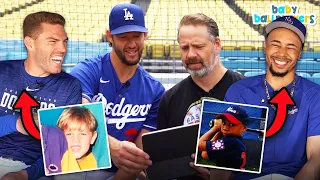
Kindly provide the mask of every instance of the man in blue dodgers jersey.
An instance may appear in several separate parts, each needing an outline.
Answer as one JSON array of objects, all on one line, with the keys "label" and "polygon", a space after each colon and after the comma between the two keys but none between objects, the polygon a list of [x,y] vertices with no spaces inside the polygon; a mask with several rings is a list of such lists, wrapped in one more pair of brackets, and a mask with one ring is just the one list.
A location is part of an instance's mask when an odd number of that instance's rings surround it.
[{"label": "man in blue dodgers jersey", "polygon": [[79,79],[82,83],[83,97],[83,102],[103,102],[105,110],[109,137],[110,148],[112,160],[116,167],[107,171],[116,172],[118,167],[123,174],[135,175],[152,164],[148,155],[140,149],[142,146],[142,134],[156,129],[157,110],[161,98],[165,90],[162,84],[153,78],[138,64],[142,54],[144,41],[147,36],[143,11],[139,6],[125,3],[116,5],[109,14],[109,29],[106,34],[112,47],[112,51],[104,55],[82,61],[73,68],[71,74]]},{"label": "man in blue dodgers jersey", "polygon": [[285,16],[275,20],[266,26],[266,38],[264,48],[268,68],[266,74],[258,76],[247,78],[232,85],[228,90],[224,100],[228,101],[244,103],[269,107],[269,112],[267,124],[269,128],[272,123],[276,112],[276,108],[268,104],[268,100],[279,90],[283,87],[287,88],[292,98],[294,99],[296,106],[289,106],[287,117],[283,126],[279,132],[272,136],[267,138],[265,143],[262,170],[262,174],[254,174],[240,173],[236,174],[235,179],[248,179],[260,177],[260,176],[277,179],[319,179],[320,175],[319,157],[320,153],[320,91],[320,86],[306,79],[295,74],[296,64],[301,55],[306,34],[306,28],[300,21],[291,16]]},{"label": "man in blue dodgers jersey", "polygon": [[62,63],[64,57],[66,53],[66,43],[68,38],[64,29],[65,19],[59,14],[47,12],[36,12],[38,13],[29,14],[25,19],[23,23],[23,29],[24,41],[28,54],[27,60],[13,60],[0,62],[0,121],[0,178],[5,179],[36,179],[44,175],[43,158],[42,160],[40,141],[28,136],[23,127],[19,116],[20,112],[14,111],[12,107],[24,89],[40,103],[40,108],[49,108],[71,104],[81,103],[81,86],[79,81],[73,77],[61,71]]}]

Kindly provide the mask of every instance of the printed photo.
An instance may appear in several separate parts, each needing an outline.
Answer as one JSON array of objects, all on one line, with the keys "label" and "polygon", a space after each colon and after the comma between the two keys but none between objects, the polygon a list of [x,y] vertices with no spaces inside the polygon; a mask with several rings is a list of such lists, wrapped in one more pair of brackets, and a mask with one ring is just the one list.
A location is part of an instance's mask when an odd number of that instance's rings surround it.
[{"label": "printed photo", "polygon": [[46,176],[53,175],[71,173],[92,170],[111,168],[111,161],[107,136],[107,130],[103,107],[102,103],[92,103],[90,104],[83,104],[46,109],[42,109],[38,110],[40,125],[41,123],[40,130],[42,145],[42,149]]},{"label": "printed photo", "polygon": [[263,155],[263,149],[265,140],[266,122],[268,111],[267,107],[242,104],[218,101],[204,99],[202,103],[202,107],[200,125],[198,135],[197,148],[196,152],[195,165],[198,166],[213,168],[240,171],[254,173],[260,173]]}]

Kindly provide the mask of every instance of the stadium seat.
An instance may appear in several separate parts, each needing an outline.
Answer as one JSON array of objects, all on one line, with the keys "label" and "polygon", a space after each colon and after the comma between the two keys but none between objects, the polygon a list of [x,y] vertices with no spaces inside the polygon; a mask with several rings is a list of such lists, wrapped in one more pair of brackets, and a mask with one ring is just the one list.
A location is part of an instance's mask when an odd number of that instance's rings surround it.
[{"label": "stadium seat", "polygon": [[222,48],[224,50],[236,50],[236,46],[234,45],[223,45]]},{"label": "stadium seat", "polygon": [[320,44],[315,44],[313,47],[314,52],[320,52]]},{"label": "stadium seat", "polygon": [[298,61],[296,68],[300,70],[304,70],[306,72],[320,72],[320,62],[312,61]]},{"label": "stadium seat", "polygon": [[257,76],[263,74],[265,74],[265,71],[261,71],[263,70],[259,71],[249,71],[244,73],[245,78],[246,77]]},{"label": "stadium seat", "polygon": [[252,58],[248,57],[225,57],[225,60],[233,61],[236,60],[247,60],[249,61],[254,60]]},{"label": "stadium seat", "polygon": [[151,48],[152,58],[159,59],[163,59],[165,55],[165,46],[161,44],[152,44],[152,45],[147,48],[151,47],[149,48]]},{"label": "stadium seat", "polygon": [[10,60],[20,60],[28,58],[27,57],[27,53],[25,52],[9,52],[7,59]]},{"label": "stadium seat", "polygon": [[316,59],[312,58],[302,58],[298,61],[314,61]]},{"label": "stadium seat", "polygon": [[313,82],[314,82],[320,85],[320,73],[314,73],[312,76],[312,78]]},{"label": "stadium seat", "polygon": [[7,60],[7,57],[8,53],[6,52],[0,52],[0,60]]},{"label": "stadium seat", "polygon": [[311,75],[309,73],[303,72],[297,72],[296,74],[302,77],[310,79],[308,78],[311,78]]},{"label": "stadium seat", "polygon": [[148,50],[148,46],[146,42],[144,45],[143,53],[142,51],[142,56],[143,58],[147,58],[148,56],[148,52],[147,54]]},{"label": "stadium seat", "polygon": [[170,59],[181,59],[181,55],[179,46],[178,44],[174,45],[170,44],[172,45],[169,45],[169,51],[170,49],[169,55]]},{"label": "stadium seat", "polygon": [[247,60],[237,60],[233,61],[225,60],[227,61],[223,61],[223,64],[226,68],[240,70],[255,70],[259,69],[264,70],[266,69],[266,65],[265,62],[254,60],[249,61]]},{"label": "stadium seat", "polygon": [[243,46],[239,46],[239,50],[250,51],[256,50],[255,49],[255,47],[250,45],[241,45]]},{"label": "stadium seat", "polygon": [[74,66],[64,66],[62,67],[63,69],[66,73],[70,73],[73,67]]}]

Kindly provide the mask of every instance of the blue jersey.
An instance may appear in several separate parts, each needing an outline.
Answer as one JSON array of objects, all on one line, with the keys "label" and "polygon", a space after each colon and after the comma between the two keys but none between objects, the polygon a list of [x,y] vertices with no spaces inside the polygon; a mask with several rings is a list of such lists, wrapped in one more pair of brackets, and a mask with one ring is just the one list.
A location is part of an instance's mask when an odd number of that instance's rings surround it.
[{"label": "blue jersey", "polygon": [[[294,93],[293,98],[296,104],[295,107],[289,107],[286,121],[281,130],[273,136],[266,139],[264,149],[262,168],[262,174],[258,174],[238,173],[235,179],[249,179],[268,174],[275,173],[281,174],[292,177],[295,177],[299,171],[307,161],[306,152],[306,142],[308,137],[313,136],[320,135],[320,90],[320,86],[306,79],[296,75],[296,85],[294,89]],[[226,101],[243,103],[262,106],[268,106],[269,110],[267,124],[269,128],[275,118],[275,111],[268,103],[264,83],[265,75],[259,75],[261,76],[250,77],[237,82],[230,87],[227,92],[225,98]],[[273,97],[275,92],[267,82],[267,86],[270,96]],[[287,89],[290,91],[292,84],[288,84]]]},{"label": "blue jersey", "polygon": [[[12,61],[0,61],[0,70],[1,74],[0,79],[0,120],[4,122],[11,120],[13,116],[16,119],[20,113],[14,110],[13,106],[21,92],[25,90],[39,102],[41,108],[50,108],[58,106],[81,103],[81,87],[80,82],[73,77],[63,72],[43,78],[39,78],[31,76],[25,71],[24,61],[20,60]],[[43,167],[41,154],[42,154],[40,142],[29,136],[24,135],[18,132],[14,132],[7,135],[0,137],[0,157],[21,161],[29,165],[34,164],[37,160],[43,172]],[[36,170],[31,174],[27,173],[30,178],[37,174],[40,170]],[[4,123],[0,123],[1,127]],[[14,121],[14,128],[16,121]],[[35,113],[36,109],[34,109]]]},{"label": "blue jersey", "polygon": [[214,141],[206,141],[206,149],[209,159],[215,161],[217,166],[238,169],[244,169],[246,164],[246,148],[244,143],[242,137],[223,137],[222,139],[218,139]]},{"label": "blue jersey", "polygon": [[149,75],[140,65],[138,67],[134,75],[125,83],[121,83],[111,62],[110,55],[108,52],[108,54],[83,61],[76,65],[71,72],[72,75],[80,80],[82,85],[83,97],[92,102],[103,102],[107,124],[108,134],[117,139],[122,141],[123,140],[134,141],[142,128],[149,130],[155,130],[156,126],[157,112],[160,100],[165,90],[162,84]]}]

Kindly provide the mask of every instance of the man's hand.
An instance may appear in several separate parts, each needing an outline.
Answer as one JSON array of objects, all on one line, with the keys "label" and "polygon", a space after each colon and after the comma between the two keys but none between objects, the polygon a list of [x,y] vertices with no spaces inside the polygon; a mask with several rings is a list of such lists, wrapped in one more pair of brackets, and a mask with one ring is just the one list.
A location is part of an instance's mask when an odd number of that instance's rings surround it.
[{"label": "man's hand", "polygon": [[[210,172],[208,168],[200,167],[195,166],[193,162],[190,162],[189,165],[200,173],[199,176],[200,176],[205,179],[208,180],[210,179]],[[195,159],[195,154],[193,154],[191,155],[192,159]]]},{"label": "man's hand", "polygon": [[135,174],[139,174],[143,169],[147,169],[152,163],[153,162],[149,159],[149,155],[142,150],[138,148],[135,144],[127,141],[119,141],[113,137],[109,136],[110,148],[110,152],[113,163],[120,169],[128,173]]},{"label": "man's hand", "polygon": [[28,179],[28,175],[26,170],[20,170],[22,171],[15,172],[11,172],[4,175],[1,179],[2,180],[26,180]]},{"label": "man's hand", "polygon": [[222,124],[222,119],[215,119],[214,124],[214,126],[216,126],[220,128],[221,128]]}]

